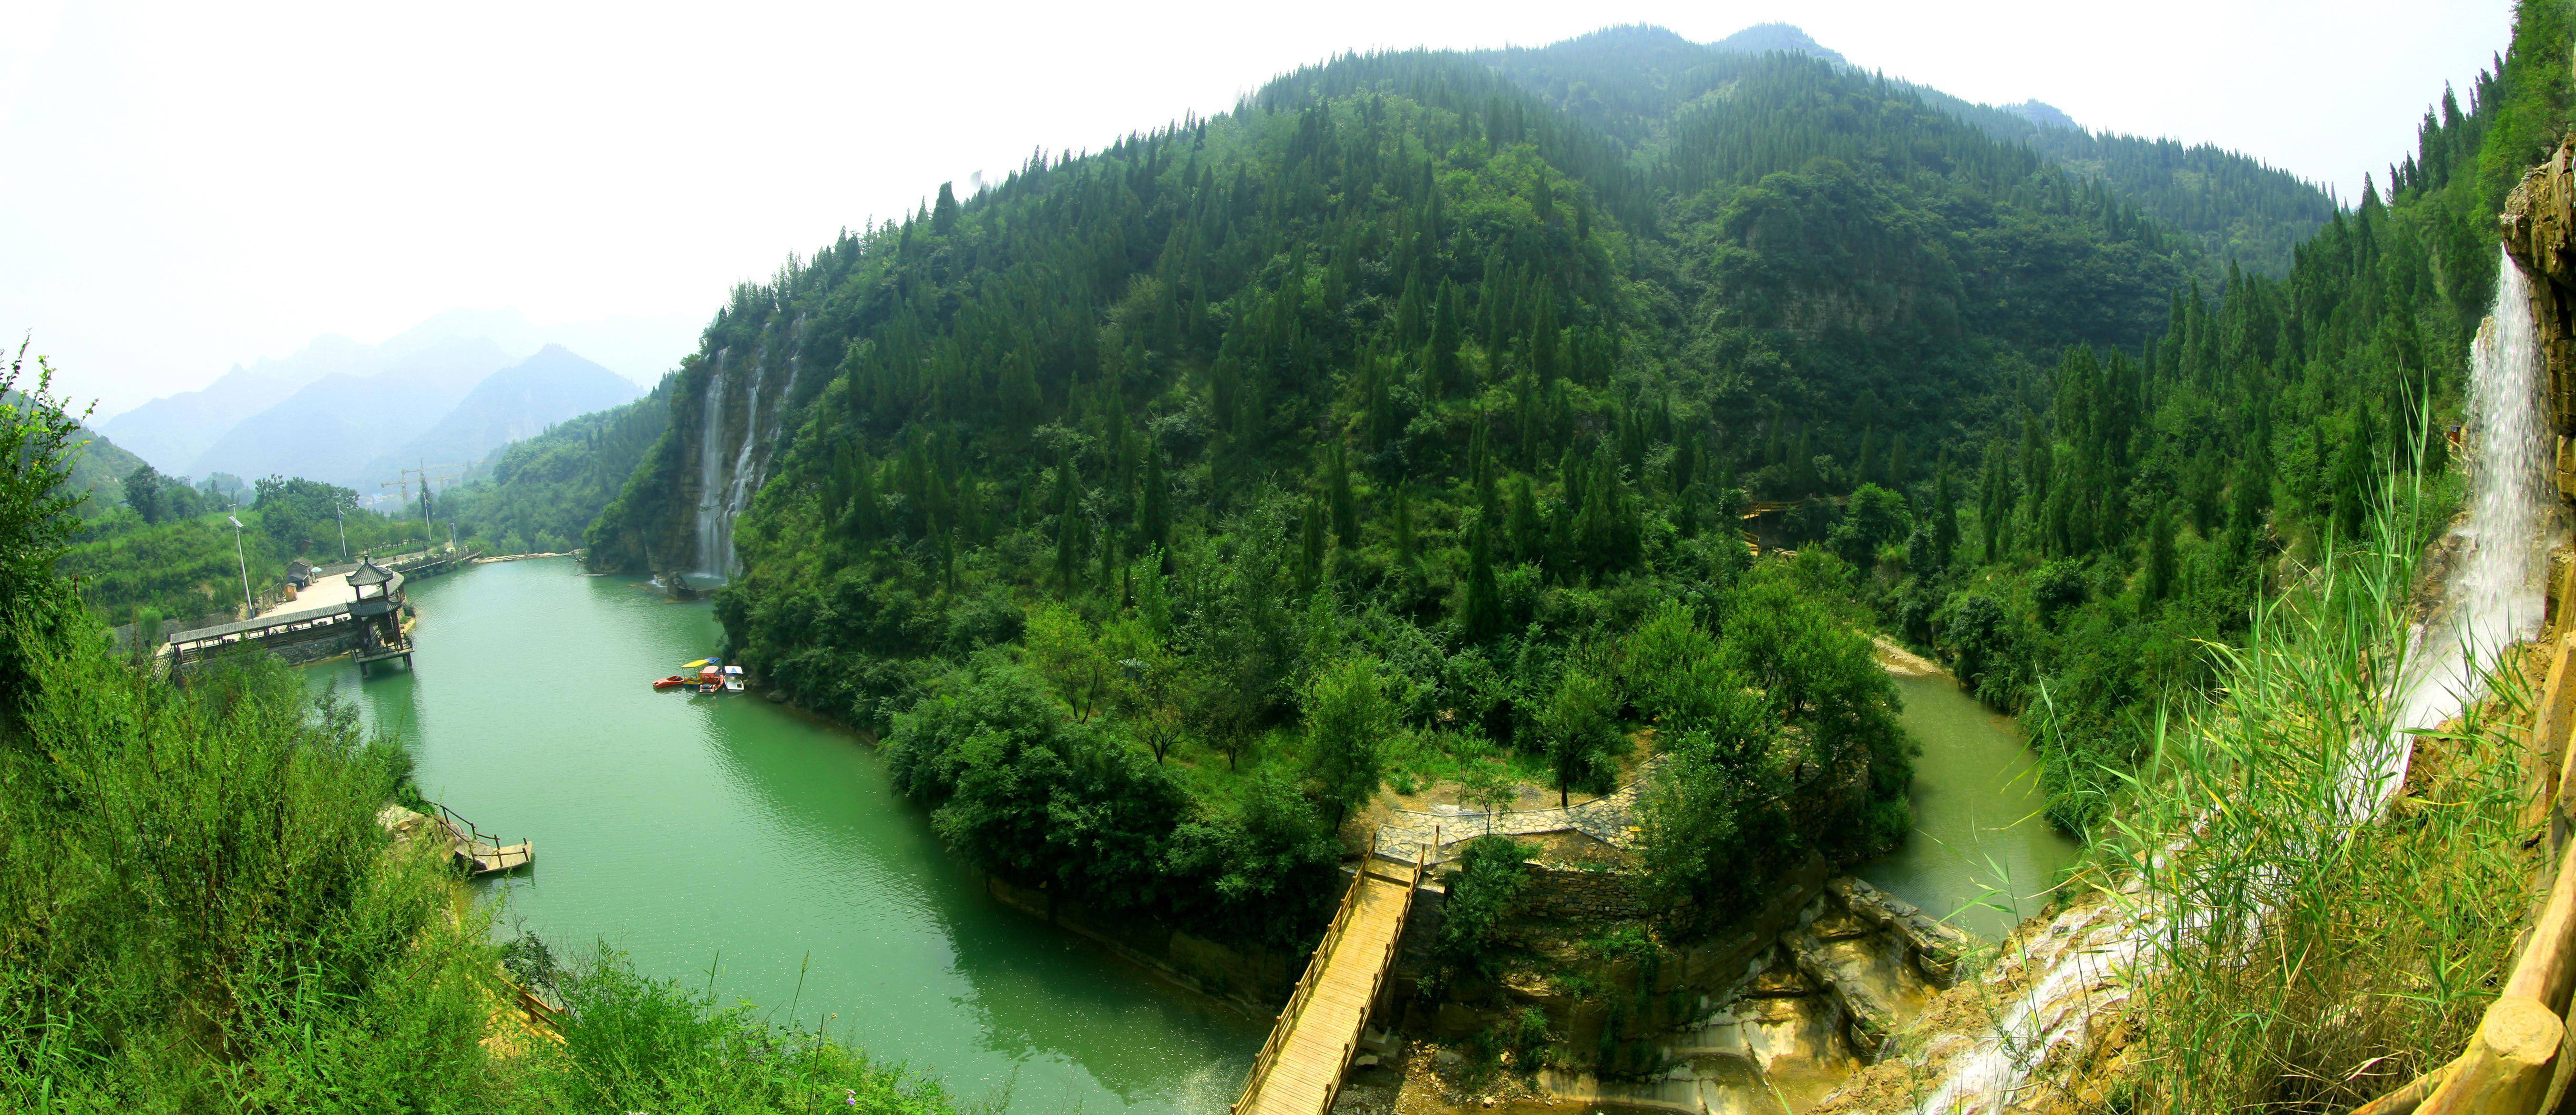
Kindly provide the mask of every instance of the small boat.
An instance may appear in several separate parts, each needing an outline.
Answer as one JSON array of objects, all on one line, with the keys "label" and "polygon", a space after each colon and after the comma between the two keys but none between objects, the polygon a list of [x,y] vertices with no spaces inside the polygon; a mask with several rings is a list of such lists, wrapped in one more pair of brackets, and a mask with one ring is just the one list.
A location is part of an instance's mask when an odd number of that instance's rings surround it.
[{"label": "small boat", "polygon": [[723,666],[723,687],[725,692],[732,693],[739,693],[745,691],[745,683],[742,668],[738,666]]},{"label": "small boat", "polygon": [[653,688],[658,691],[662,691],[681,687],[689,684],[689,680],[682,675],[674,674],[662,679],[655,680],[651,683]]}]

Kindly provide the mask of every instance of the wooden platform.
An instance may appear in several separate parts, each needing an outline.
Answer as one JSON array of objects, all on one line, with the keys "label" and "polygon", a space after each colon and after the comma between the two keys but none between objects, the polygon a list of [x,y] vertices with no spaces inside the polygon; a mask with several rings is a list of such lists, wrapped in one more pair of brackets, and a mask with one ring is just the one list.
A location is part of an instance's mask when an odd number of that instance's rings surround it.
[{"label": "wooden platform", "polygon": [[1372,855],[1361,863],[1335,917],[1250,1072],[1242,1094],[1230,1110],[1236,1115],[1320,1115],[1330,1109],[1370,1016],[1384,989],[1424,867],[1420,861],[1402,867]]},{"label": "wooden platform", "polygon": [[516,844],[502,845],[486,841],[477,840],[459,844],[456,854],[472,876],[508,871],[532,863],[532,841],[523,841]]},{"label": "wooden platform", "polygon": [[471,877],[504,872],[528,865],[533,861],[533,842],[524,840],[515,844],[503,844],[439,804],[437,810],[439,823],[458,863]]}]

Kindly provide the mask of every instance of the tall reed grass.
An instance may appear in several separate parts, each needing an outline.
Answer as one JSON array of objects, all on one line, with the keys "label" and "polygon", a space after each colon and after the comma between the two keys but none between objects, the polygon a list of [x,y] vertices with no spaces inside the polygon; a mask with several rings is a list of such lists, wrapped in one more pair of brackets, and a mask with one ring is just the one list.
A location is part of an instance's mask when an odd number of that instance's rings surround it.
[{"label": "tall reed grass", "polygon": [[604,949],[561,981],[570,1011],[561,1043],[524,1032],[488,1044],[487,1035],[512,1029],[488,910],[471,902],[438,848],[398,852],[374,815],[401,791],[409,760],[394,742],[365,736],[346,707],[314,702],[293,673],[266,656],[247,656],[179,687],[130,668],[71,610],[50,625],[16,624],[30,663],[19,727],[0,728],[0,1111],[57,1112],[837,1112],[942,1113],[953,1109],[939,1090],[826,1038],[640,975]]}]

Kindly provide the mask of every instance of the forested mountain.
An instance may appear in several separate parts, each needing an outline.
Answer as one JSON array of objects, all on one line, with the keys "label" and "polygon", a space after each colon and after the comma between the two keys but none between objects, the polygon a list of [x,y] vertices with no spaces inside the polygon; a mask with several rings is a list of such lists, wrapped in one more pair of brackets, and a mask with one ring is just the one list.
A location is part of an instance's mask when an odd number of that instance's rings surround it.
[{"label": "forested mountain", "polygon": [[481,537],[501,553],[566,552],[580,545],[584,530],[621,491],[645,454],[659,442],[671,415],[674,377],[667,377],[656,389],[638,400],[564,421],[536,435],[510,444],[492,455],[485,475],[442,496],[442,505],[461,534]]},{"label": "forested mountain", "polygon": [[[2197,240],[2203,277],[2215,281],[2229,262],[2276,277],[2289,267],[2291,248],[2331,217],[2334,205],[2321,190],[2252,158],[2210,146],[2086,131],[2044,104],[2060,126],[2025,105],[1997,108],[1973,103],[1912,83],[1892,82],[1895,93],[1956,117],[1999,139],[2030,148],[2084,181],[2105,183],[2127,206]],[[1697,110],[1725,113],[1746,70],[1748,52],[1791,51],[1842,61],[1793,28],[1769,24],[1713,44],[1694,44],[1660,27],[1616,27],[1544,48],[1489,51],[1475,55],[1578,119],[1647,152],[1669,141],[1674,125]],[[1842,130],[1844,123],[1816,118],[1828,130]]]},{"label": "forested mountain", "polygon": [[1806,54],[1840,65],[1848,63],[1842,55],[1819,44],[1801,29],[1792,25],[1776,23],[1752,26],[1708,45],[1715,50],[1749,54],[1784,52]]},{"label": "forested mountain", "polygon": [[86,494],[86,498],[73,512],[83,518],[93,518],[112,509],[123,500],[122,487],[124,479],[144,464],[140,458],[118,446],[111,440],[84,426],[76,432],[74,444],[63,462],[70,472],[64,488],[67,494]]},{"label": "forested mountain", "polygon": [[[1415,52],[1347,58],[1280,78],[1227,114],[1132,136],[1095,155],[1036,159],[996,187],[842,239],[735,295],[668,387],[666,425],[588,535],[594,567],[732,576],[718,603],[736,657],[800,704],[886,732],[907,790],[940,808],[942,832],[984,866],[1240,933],[1279,932],[1263,902],[1314,900],[1330,853],[1318,831],[1373,790],[1380,760],[1430,780],[1517,755],[1563,786],[1603,785],[1620,768],[1622,716],[1659,716],[1668,742],[1656,854],[1671,885],[1713,902],[1805,850],[1860,856],[1904,832],[1905,747],[1847,598],[1891,609],[1935,591],[1958,543],[1967,466],[1944,456],[2014,422],[2067,350],[2144,351],[2205,259],[2201,247],[2120,194],[1932,104],[1913,88],[1800,55],[1727,53],[1632,29],[1504,56]],[[1807,502],[1771,539],[1810,542],[1800,561],[1751,567],[1734,525],[1746,497]],[[492,486],[497,504],[565,490],[554,482]],[[970,721],[1010,736],[1001,752],[966,746]]]}]

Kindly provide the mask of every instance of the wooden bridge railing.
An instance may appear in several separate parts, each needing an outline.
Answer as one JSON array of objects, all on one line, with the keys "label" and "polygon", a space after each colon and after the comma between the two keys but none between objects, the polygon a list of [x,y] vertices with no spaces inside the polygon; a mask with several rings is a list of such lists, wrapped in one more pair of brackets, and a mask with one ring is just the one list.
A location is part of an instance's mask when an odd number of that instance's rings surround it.
[{"label": "wooden bridge railing", "polygon": [[[1265,1084],[1346,935],[1362,893],[1373,877],[1392,884],[1396,880],[1374,875],[1369,868],[1379,859],[1374,841],[1369,855],[1360,862],[1331,922],[1288,1001],[1274,1021],[1274,1027],[1247,1074],[1245,1084],[1229,1113],[1247,1115]],[[1438,856],[1439,832],[1436,827],[1431,844],[1416,851],[1402,909],[1380,955],[1371,958],[1374,974],[1365,1000],[1373,1005],[1382,993],[1395,953],[1401,943],[1404,917],[1409,915],[1410,899],[1419,888],[1426,868]],[[1318,1115],[1329,1109],[1338,1090],[1338,1071],[1346,1070],[1366,1029],[1367,1015],[1364,1011],[1354,1033],[1340,1044],[1336,1080],[1324,1097]]]}]

